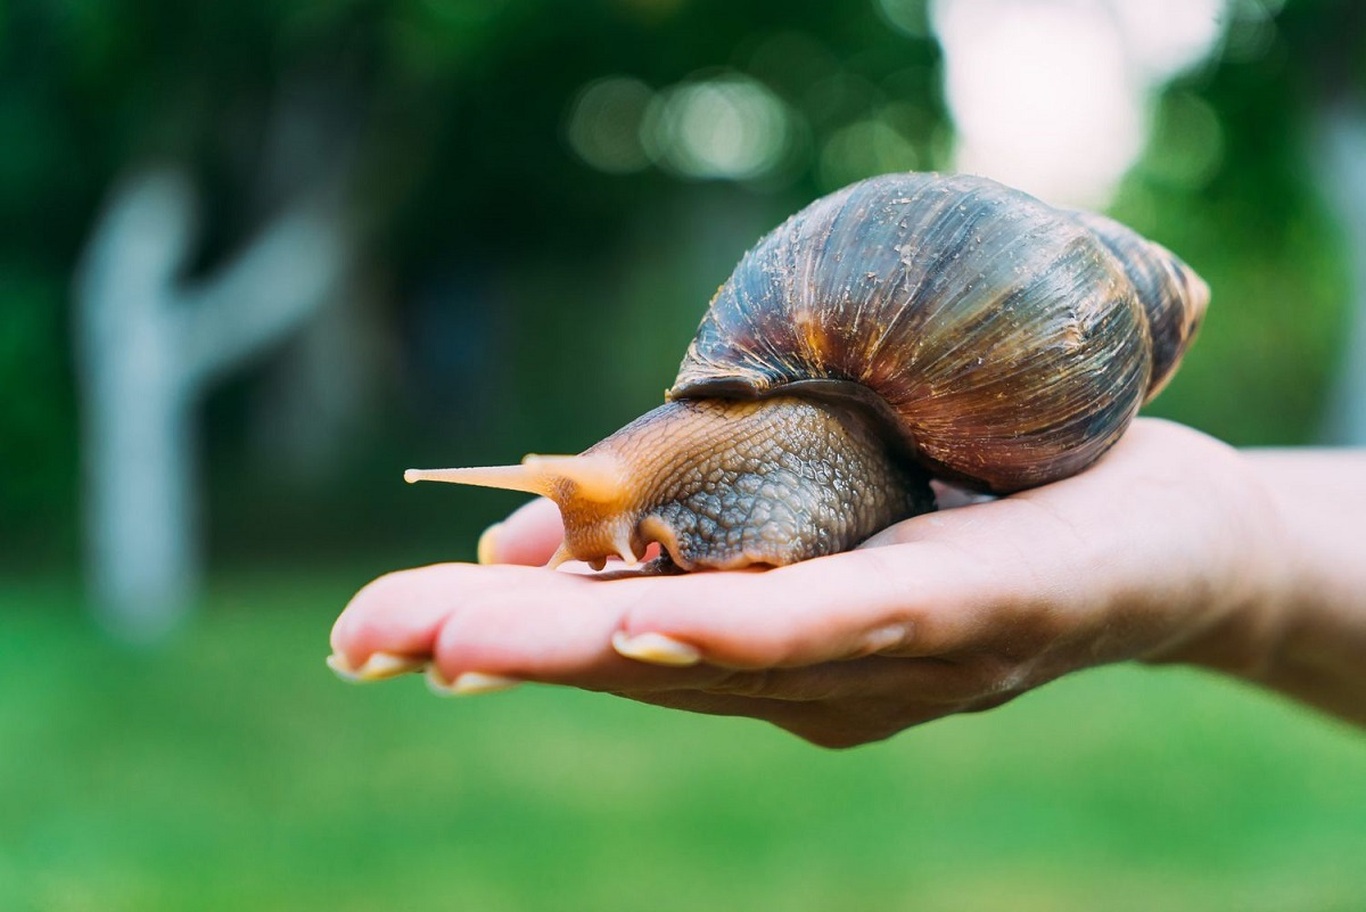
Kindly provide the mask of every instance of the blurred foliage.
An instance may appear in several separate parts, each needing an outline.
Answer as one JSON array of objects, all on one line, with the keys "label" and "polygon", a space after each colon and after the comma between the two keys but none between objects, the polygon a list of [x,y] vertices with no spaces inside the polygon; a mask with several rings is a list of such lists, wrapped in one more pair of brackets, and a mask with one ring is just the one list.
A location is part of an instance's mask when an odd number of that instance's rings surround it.
[{"label": "blurred foliage", "polygon": [[[919,168],[943,167],[950,136],[939,90],[939,52],[931,35],[905,29],[915,4],[895,4],[902,28],[892,28],[877,3],[592,0],[566,10],[544,0],[106,0],[10,0],[0,11],[0,311],[0,419],[0,535],[8,560],[74,560],[79,461],[67,331],[71,274],[102,198],[127,169],[158,160],[185,163],[203,188],[203,236],[194,270],[210,272],[270,214],[299,175],[348,155],[357,163],[352,213],[363,234],[377,320],[391,353],[375,399],[385,407],[364,435],[346,442],[342,477],[310,489],[253,450],[248,424],[262,391],[246,376],[213,397],[204,428],[216,549],[250,559],[390,548],[408,558],[449,555],[510,502],[498,495],[412,496],[396,482],[403,464],[507,460],[527,450],[576,450],[658,401],[708,297],[752,239],[817,194],[906,158]],[[1154,408],[1239,444],[1312,440],[1343,317],[1345,252],[1321,212],[1306,146],[1307,122],[1322,93],[1324,48],[1359,62],[1361,34],[1343,26],[1350,0],[1292,0],[1274,21],[1259,0],[1238,0],[1226,42],[1210,62],[1177,82],[1158,103],[1151,147],[1118,194],[1114,213],[1177,250],[1212,281],[1216,303],[1189,363]],[[628,76],[655,91],[720,74],[752,78],[785,104],[795,125],[782,167],[755,180],[697,181],[660,166],[614,175],[585,166],[566,141],[567,119],[581,88],[604,76]],[[305,110],[315,136],[306,162],[274,169],[272,124]]]},{"label": "blurred foliage", "polygon": [[1336,360],[1349,354],[1339,350],[1350,294],[1345,264],[1349,254],[1323,208],[1321,195],[1333,190],[1319,185],[1313,170],[1313,119],[1328,90],[1316,68],[1323,56],[1338,52],[1355,53],[1366,35],[1345,27],[1351,11],[1345,3],[1291,3],[1277,22],[1255,16],[1235,19],[1221,54],[1211,64],[1171,86],[1158,105],[1150,148],[1121,190],[1112,211],[1181,254],[1209,281],[1214,295],[1207,322],[1175,381],[1150,411],[1190,423],[1236,444],[1305,443],[1313,440],[1323,418],[1323,403]]}]

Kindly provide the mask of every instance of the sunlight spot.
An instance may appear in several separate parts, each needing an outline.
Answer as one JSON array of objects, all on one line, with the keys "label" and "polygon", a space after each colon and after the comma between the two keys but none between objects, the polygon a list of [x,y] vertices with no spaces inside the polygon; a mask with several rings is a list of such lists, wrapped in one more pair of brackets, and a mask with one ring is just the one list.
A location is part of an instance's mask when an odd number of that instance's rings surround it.
[{"label": "sunlight spot", "polygon": [[956,129],[953,157],[955,169],[992,177],[1059,204],[1102,207],[1144,148],[1152,94],[1176,73],[1205,59],[1222,35],[1222,0],[935,0],[930,17],[945,51],[946,95]]},{"label": "sunlight spot", "polygon": [[792,140],[793,128],[785,104],[763,84],[739,74],[727,74],[704,80],[685,82],[666,91],[651,104],[642,132],[642,139],[651,156],[661,165],[688,177],[742,180],[760,177],[776,169],[782,163]]},{"label": "sunlight spot", "polygon": [[654,92],[644,83],[631,77],[613,76],[593,81],[582,88],[572,103],[567,128],[567,139],[571,147],[582,160],[593,167],[608,173],[628,173],[648,167],[650,161],[640,141],[640,127]]},{"label": "sunlight spot", "polygon": [[866,177],[892,172],[913,170],[920,164],[915,145],[883,117],[860,120],[841,128],[827,139],[820,152],[819,175],[821,186],[828,190],[834,190]]}]

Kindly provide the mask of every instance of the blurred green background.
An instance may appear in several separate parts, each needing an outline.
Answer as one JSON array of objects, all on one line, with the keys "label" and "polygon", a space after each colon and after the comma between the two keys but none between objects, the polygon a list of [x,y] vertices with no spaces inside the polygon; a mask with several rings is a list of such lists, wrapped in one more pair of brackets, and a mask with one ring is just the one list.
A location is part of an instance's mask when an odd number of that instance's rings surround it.
[{"label": "blurred green background", "polygon": [[[949,720],[857,752],[825,753],[752,723],[682,716],[593,695],[532,688],[475,701],[436,701],[415,681],[346,689],[323,669],[328,626],[353,590],[388,568],[473,556],[476,534],[517,502],[494,491],[406,488],[403,467],[515,461],[524,451],[575,452],[659,402],[709,296],[753,240],[812,198],[875,172],[952,168],[968,159],[974,121],[955,80],[1001,23],[1036,15],[1043,40],[1017,81],[1053,61],[1097,61],[1130,92],[1138,144],[1101,190],[1056,186],[1056,202],[1099,206],[1177,251],[1211,282],[1215,303],[1187,364],[1151,409],[1243,446],[1350,439],[1366,391],[1353,385],[1366,189],[1366,20],[1354,0],[1224,0],[1165,4],[1134,0],[723,2],[719,0],[104,0],[12,0],[0,6],[0,647],[0,910],[483,908],[1361,909],[1366,901],[1366,760],[1358,733],[1224,681],[1174,670],[1108,669],[1061,682],[985,716]],[[156,367],[140,346],[167,325],[177,362],[146,390],[170,389],[180,564],[168,589],[100,571],[138,541],[99,542],[93,481],[116,447],[100,436],[140,402],[100,371]],[[1039,92],[1017,143],[1045,161],[1079,100]],[[240,324],[289,312],[231,359],[206,367]],[[1098,120],[1067,145],[1083,165],[1123,130]],[[1185,57],[1162,58],[1158,21],[1188,45]],[[150,288],[161,309],[137,311]]]}]

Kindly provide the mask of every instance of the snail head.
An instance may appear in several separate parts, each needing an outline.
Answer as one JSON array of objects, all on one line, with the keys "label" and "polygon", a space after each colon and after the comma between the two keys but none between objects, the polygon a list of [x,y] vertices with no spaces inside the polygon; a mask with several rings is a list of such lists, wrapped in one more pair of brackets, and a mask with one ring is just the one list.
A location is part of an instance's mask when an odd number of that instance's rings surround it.
[{"label": "snail head", "polygon": [[780,565],[851,546],[892,521],[934,508],[926,479],[890,456],[870,420],[846,410],[788,396],[760,400],[686,399],[665,403],[577,456],[527,456],[520,465],[407,471],[406,481],[432,480],[507,489],[545,496],[558,504],[566,536],[551,565],[577,558],[600,570],[611,555],[635,564],[650,542],[659,542],[671,563],[682,569],[743,567],[752,564]]},{"label": "snail head", "polygon": [[600,570],[606,555],[614,555],[631,565],[637,561],[637,547],[628,518],[632,514],[633,489],[622,460],[612,454],[600,452],[563,456],[527,455],[519,465],[422,470],[410,469],[403,474],[406,482],[436,481],[512,490],[547,497],[557,504],[564,519],[567,538],[550,562],[555,565],[582,555]]}]

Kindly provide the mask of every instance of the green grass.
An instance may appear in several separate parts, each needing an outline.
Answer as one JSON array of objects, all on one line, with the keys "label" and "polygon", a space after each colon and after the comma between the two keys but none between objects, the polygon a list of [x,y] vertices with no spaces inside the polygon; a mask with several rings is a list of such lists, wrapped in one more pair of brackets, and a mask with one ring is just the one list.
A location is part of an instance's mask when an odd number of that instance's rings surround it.
[{"label": "green grass", "polygon": [[602,909],[785,909],[1366,909],[1366,737],[1236,684],[1192,672],[1118,667],[1074,676],[989,714],[947,720],[853,752],[823,752],[758,723],[671,713],[599,695],[535,687],[465,700],[437,700],[415,678],[357,688],[339,683],[323,667],[327,629],[351,586],[323,579],[245,579],[219,588],[195,626],[166,648],[140,652],[108,642],[84,619],[71,587],[13,582],[0,589],[0,910],[57,912],[143,910]]}]

